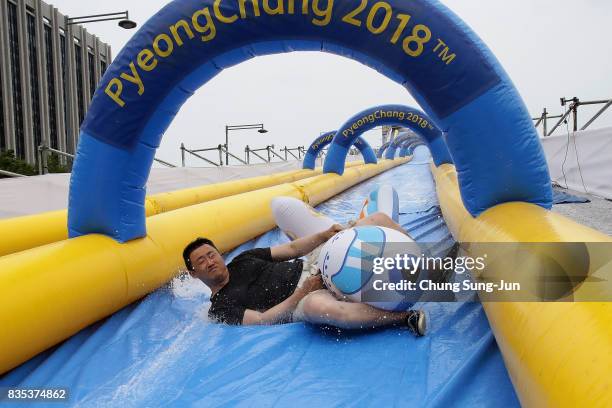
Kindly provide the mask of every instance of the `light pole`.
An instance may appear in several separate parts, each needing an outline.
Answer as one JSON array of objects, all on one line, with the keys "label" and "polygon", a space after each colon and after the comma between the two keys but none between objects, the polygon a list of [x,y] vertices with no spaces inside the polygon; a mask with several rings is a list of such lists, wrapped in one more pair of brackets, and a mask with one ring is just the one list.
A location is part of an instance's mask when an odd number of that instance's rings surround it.
[{"label": "light pole", "polygon": [[100,14],[83,16],[77,17],[67,18],[67,25],[80,24],[90,23],[97,22],[120,20],[118,24],[121,28],[128,29],[132,29],[137,27],[137,23],[129,19],[129,11],[125,11],[123,12],[119,12]]},{"label": "light pole", "polygon": [[229,163],[229,154],[228,139],[230,131],[239,130],[244,130],[257,129],[258,133],[264,134],[268,132],[264,127],[264,124],[249,124],[245,125],[225,125],[225,139],[226,161],[226,165],[230,164]]},{"label": "light pole", "polygon": [[[73,49],[72,31],[71,26],[76,24],[80,24],[120,20],[118,24],[122,29],[132,29],[136,27],[137,23],[129,19],[129,10],[122,12],[118,12],[101,14],[75,17],[64,16],[65,33],[66,37],[64,52],[67,60],[72,59],[72,54],[69,50]],[[72,76],[67,68],[65,81],[63,85],[66,90],[65,94],[66,96],[64,103],[66,106],[66,111],[71,113],[72,103],[70,90],[72,85]],[[73,131],[72,114],[70,114],[65,125],[68,137],[72,138]],[[76,152],[76,142],[75,147]]]}]

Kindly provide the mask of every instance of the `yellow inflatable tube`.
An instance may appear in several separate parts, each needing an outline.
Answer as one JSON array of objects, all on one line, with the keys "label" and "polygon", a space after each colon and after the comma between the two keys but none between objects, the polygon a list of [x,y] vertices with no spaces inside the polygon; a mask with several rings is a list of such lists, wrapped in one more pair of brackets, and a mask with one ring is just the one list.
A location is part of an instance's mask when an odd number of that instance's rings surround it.
[{"label": "yellow inflatable tube", "polygon": [[[557,302],[553,303],[517,302],[488,302],[483,305],[522,405],[528,407],[579,407],[612,406],[612,304],[604,302]],[[501,204],[486,211],[475,219],[465,210],[460,196],[455,169],[453,165],[443,165],[437,168],[432,165],[437,191],[444,216],[456,240],[463,242],[584,242],[591,252],[596,242],[612,242],[612,238],[538,206],[520,202]],[[602,287],[610,293],[610,264],[595,263],[589,266],[589,276],[606,279],[608,284]],[[592,288],[587,283],[575,290],[574,299],[583,300],[593,295]],[[536,276],[539,271],[529,271]]]},{"label": "yellow inflatable tube", "polygon": [[406,162],[400,159],[348,168],[343,176],[331,174],[312,177],[303,181],[284,184],[214,200],[154,216],[147,219],[148,236],[122,245],[103,235],[90,235],[54,243],[2,257],[0,265],[0,375],[98,320],[111,314],[159,287],[173,277],[182,267],[182,248],[197,236],[207,236],[214,240],[222,252],[226,251],[275,227],[270,205],[271,200],[278,196],[288,196],[304,200],[316,205],[337,193],[386,170]]},{"label": "yellow inflatable tube", "polygon": [[[322,168],[320,167],[314,170],[302,169],[255,177],[229,181],[152,195],[146,198],[145,207],[147,217],[180,208],[241,193],[307,178],[322,173]],[[59,210],[40,214],[0,220],[0,235],[12,238],[1,240],[0,245],[0,256],[6,255],[68,238],[67,227],[67,210]],[[346,162],[346,168],[362,165],[363,161]]]}]

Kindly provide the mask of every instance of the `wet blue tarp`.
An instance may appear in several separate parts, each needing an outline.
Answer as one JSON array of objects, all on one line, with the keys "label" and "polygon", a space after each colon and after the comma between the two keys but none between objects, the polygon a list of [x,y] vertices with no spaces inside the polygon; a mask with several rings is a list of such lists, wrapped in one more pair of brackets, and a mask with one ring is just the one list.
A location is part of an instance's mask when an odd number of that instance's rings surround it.
[{"label": "wet blue tarp", "polygon": [[[203,285],[191,279],[178,280],[81,332],[53,349],[42,354],[0,378],[0,386],[37,387],[68,387],[72,406],[151,407],[219,406],[292,407],[312,406],[503,407],[519,406],[500,353],[480,303],[427,303],[416,306],[426,310],[429,316],[429,335],[417,339],[405,330],[393,329],[364,332],[341,331],[299,323],[269,327],[230,327],[209,322],[207,318],[208,294]],[[413,161],[362,184],[321,205],[320,210],[342,222],[357,216],[363,197],[376,186],[384,183],[394,185],[400,195],[400,221],[419,241],[440,242],[437,248],[444,252],[454,244],[438,207],[426,148],[417,148]],[[275,245],[287,240],[281,232],[274,230],[232,252],[230,257],[249,247]],[[63,404],[51,403],[54,408]]]}]

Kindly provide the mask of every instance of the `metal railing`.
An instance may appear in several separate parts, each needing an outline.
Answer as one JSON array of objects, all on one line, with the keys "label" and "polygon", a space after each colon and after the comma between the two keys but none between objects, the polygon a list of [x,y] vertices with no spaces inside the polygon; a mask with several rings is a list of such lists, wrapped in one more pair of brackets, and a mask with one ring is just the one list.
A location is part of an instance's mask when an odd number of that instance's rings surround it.
[{"label": "metal railing", "polygon": [[[217,147],[211,148],[199,149],[191,150],[186,148],[182,142],[180,147],[181,153],[181,159],[182,167],[186,167],[186,153],[188,153],[195,157],[196,157],[208,163],[218,167],[223,165],[223,156],[222,145],[218,145]],[[207,152],[209,151],[218,151],[219,157],[219,163],[210,160],[198,154],[202,152]]]},{"label": "metal railing", "polygon": [[[552,135],[554,131],[558,129],[563,123],[567,123],[568,117],[572,114],[573,127],[573,131],[585,130],[609,108],[612,104],[612,99],[605,100],[583,101],[576,97],[568,99],[564,98],[560,99],[562,107],[568,105],[567,111],[562,115],[550,116],[546,108],[544,108],[541,116],[536,118],[531,118],[536,122],[534,127],[538,128],[541,123],[543,127],[543,135],[544,137]],[[589,105],[604,105],[601,109],[594,114],[579,130],[578,128],[578,108],[581,106],[586,106]],[[548,131],[548,119],[559,119],[550,131]]]},{"label": "metal railing", "polygon": [[[48,163],[48,157],[50,153],[52,153],[74,160],[75,155],[64,152],[50,147],[44,144],[40,144],[38,148],[38,171],[39,175],[49,174]],[[177,166],[165,161],[160,159],[154,158],[154,162],[155,161],[168,167],[175,168]]]},{"label": "metal railing", "polygon": [[[302,155],[306,156],[305,155],[306,153],[304,149],[304,146],[299,146],[295,148],[288,148],[286,145],[285,148],[280,150],[285,152],[285,159],[287,162],[288,156],[289,153],[292,156],[297,160],[301,160]],[[293,151],[297,151],[298,155],[293,154]]]},{"label": "metal railing", "polygon": [[269,163],[271,158],[270,157],[269,152],[268,155],[268,159],[265,158],[259,155],[257,152],[264,151],[268,152],[267,146],[266,148],[256,149],[252,149],[247,145],[245,148],[245,157],[248,164],[250,164],[251,160],[251,159],[250,155],[253,154],[264,162]]},{"label": "metal railing", "polygon": [[227,161],[226,165],[229,165],[229,157],[231,157],[243,164],[245,165],[249,164],[247,162],[239,158],[227,150],[227,149],[224,145],[220,145],[222,152],[226,153],[226,161]]},{"label": "metal railing", "polygon": [[[263,148],[256,149],[252,149],[247,145],[245,148],[245,153],[247,164],[250,164],[250,155],[253,154],[260,159],[267,163],[271,163],[272,159],[272,154],[278,157],[282,160],[287,161],[284,159],[277,153],[273,151],[274,145],[269,145]],[[259,155],[257,152],[262,152],[260,151],[265,151],[267,155],[267,159]]]},{"label": "metal railing", "polygon": [[48,165],[48,157],[50,153],[54,153],[60,156],[68,158],[74,161],[74,155],[52,148],[44,144],[38,145],[38,171],[39,175],[49,174]]},{"label": "metal railing", "polygon": [[155,158],[154,157],[154,161],[159,163],[167,167],[174,168],[178,167],[177,166],[171,163],[165,161],[161,159]]},{"label": "metal railing", "polygon": [[[287,161],[287,158],[284,158],[280,155],[274,150],[275,146],[276,145],[269,145],[271,146],[267,146],[268,151],[270,152],[268,153],[269,157],[271,157],[270,154],[271,154],[277,157],[281,160],[283,161]],[[271,162],[271,159],[270,160]]]},{"label": "metal railing", "polygon": [[[181,163],[182,167],[186,167],[186,153],[187,153],[217,167],[224,166],[223,157],[224,153],[228,162],[230,157],[241,163],[247,165],[245,164],[249,164],[243,160],[230,152],[229,152],[224,144],[220,144],[215,147],[210,148],[194,149],[187,149],[182,142],[180,147],[181,153]],[[219,161],[217,162],[211,160],[205,157],[198,154],[198,153],[209,152],[211,151],[217,151],[219,156]],[[230,163],[226,163],[227,166]]]},{"label": "metal railing", "polygon": [[[257,149],[252,149],[248,144],[245,148],[245,157],[247,164],[251,164],[251,155],[255,156],[264,162],[269,163],[272,161],[273,156],[283,161],[288,161],[290,155],[297,160],[301,160],[302,156],[306,154],[304,146],[300,146],[293,148],[289,148],[286,146],[279,151],[284,152],[284,157],[275,151],[275,145],[269,145],[265,147]],[[257,153],[264,151],[266,152],[267,158],[261,156]],[[297,156],[292,152],[296,151],[298,155]]]},{"label": "metal railing", "polygon": [[0,175],[17,178],[18,177],[26,177],[28,176],[17,173],[12,172],[0,169]]}]

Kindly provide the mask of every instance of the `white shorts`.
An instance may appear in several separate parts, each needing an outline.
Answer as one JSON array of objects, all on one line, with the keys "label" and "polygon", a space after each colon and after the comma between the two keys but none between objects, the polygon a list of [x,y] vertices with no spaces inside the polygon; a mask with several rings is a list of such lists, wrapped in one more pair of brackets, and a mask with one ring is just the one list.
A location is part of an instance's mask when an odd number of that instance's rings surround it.
[{"label": "white shorts", "polygon": [[[320,273],[318,265],[318,259],[325,242],[317,247],[305,256],[305,260],[303,262],[303,269],[302,274],[299,279],[297,287],[301,287],[304,281],[310,276],[316,275]],[[345,228],[349,228],[354,227],[357,221],[355,220],[351,220],[346,224],[342,226]]]},{"label": "white shorts", "polygon": [[[301,287],[304,281],[311,276],[313,276],[321,273],[318,266],[318,259],[321,251],[325,243],[324,243],[315,248],[315,249],[305,256],[302,273],[298,282],[297,287]],[[345,300],[343,299],[339,299],[333,292],[326,289],[321,289],[310,293],[300,300],[293,313],[292,320],[295,322],[304,320],[304,303],[307,298],[317,293],[327,292],[339,300]],[[346,228],[350,228],[355,226],[357,220],[351,220],[342,227]]]},{"label": "white shorts", "polygon": [[[324,244],[322,244],[309,253],[303,263],[303,269],[297,287],[301,287],[305,280],[311,276],[321,274],[318,265],[318,258]],[[295,322],[304,321],[304,304],[307,299],[314,294],[327,292],[334,296],[333,292],[326,289],[320,289],[310,293],[299,301],[292,315],[292,321]]]}]

